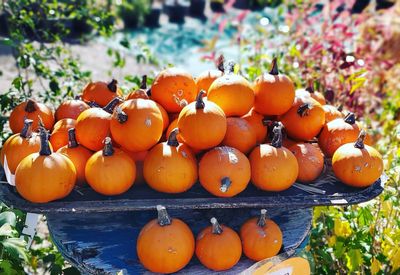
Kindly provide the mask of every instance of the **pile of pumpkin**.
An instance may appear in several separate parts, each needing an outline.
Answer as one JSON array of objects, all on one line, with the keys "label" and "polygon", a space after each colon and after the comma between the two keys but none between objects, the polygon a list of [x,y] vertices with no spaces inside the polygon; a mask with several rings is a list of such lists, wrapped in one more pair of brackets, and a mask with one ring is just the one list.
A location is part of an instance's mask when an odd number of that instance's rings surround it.
[{"label": "pile of pumpkin", "polygon": [[138,236],[137,243],[137,256],[145,268],[155,273],[174,273],[184,268],[189,262],[195,253],[201,263],[206,267],[215,271],[221,271],[230,269],[237,264],[240,259],[243,252],[250,260],[259,261],[277,255],[281,248],[283,239],[281,230],[277,224],[267,217],[267,211],[262,209],[259,217],[253,217],[248,220],[242,225],[238,234],[231,228],[225,225],[220,225],[215,217],[211,218],[211,225],[200,231],[195,241],[192,231],[186,223],[179,219],[175,218],[170,218],[164,206],[157,205],[158,218],[150,221],[144,226]]},{"label": "pile of pumpkin", "polygon": [[106,195],[117,195],[125,192],[136,182],[145,182],[152,188],[160,192],[179,193],[188,191],[198,180],[204,188],[215,196],[232,197],[243,191],[251,181],[257,188],[267,191],[281,191],[289,188],[297,180],[304,183],[313,182],[324,169],[324,157],[331,158],[333,170],[338,179],[346,184],[357,187],[365,187],[374,183],[382,173],[382,156],[370,144],[370,137],[362,130],[353,113],[344,114],[334,107],[326,104],[322,94],[314,90],[313,84],[305,89],[296,90],[289,77],[279,72],[274,58],[271,71],[260,76],[252,83],[234,72],[234,64],[230,63],[202,74],[195,79],[186,71],[176,68],[168,68],[160,72],[148,90],[144,76],[141,87],[124,97],[116,81],[89,83],[83,90],[79,99],[65,100],[55,111],[41,103],[29,100],[18,105],[11,113],[9,122],[11,130],[16,133],[5,142],[1,157],[2,165],[6,159],[11,173],[15,173],[15,184],[20,195],[31,202],[43,203],[62,198],[68,195],[76,184],[83,185],[86,181],[96,192]]}]

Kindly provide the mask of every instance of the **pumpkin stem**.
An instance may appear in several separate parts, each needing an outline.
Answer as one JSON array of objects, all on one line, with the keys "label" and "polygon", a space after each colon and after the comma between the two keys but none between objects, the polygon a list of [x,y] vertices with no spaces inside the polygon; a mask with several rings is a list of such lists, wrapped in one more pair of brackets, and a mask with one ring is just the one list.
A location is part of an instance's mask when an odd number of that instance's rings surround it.
[{"label": "pumpkin stem", "polygon": [[366,137],[366,132],[365,130],[361,130],[358,137],[356,143],[355,141],[354,147],[360,149],[364,149],[365,145],[364,146],[364,141]]},{"label": "pumpkin stem", "polygon": [[221,71],[223,74],[225,70],[225,69],[224,65],[225,61],[224,55],[222,54],[221,54],[218,59],[217,62],[217,69]]},{"label": "pumpkin stem", "polygon": [[122,108],[118,106],[115,110],[116,110],[117,118],[118,122],[121,124],[125,123],[128,119],[128,115],[121,109]]},{"label": "pumpkin stem", "polygon": [[179,133],[179,129],[178,128],[174,128],[170,133],[167,141],[167,145],[170,146],[176,147],[179,146],[179,143],[177,139],[177,134]]},{"label": "pumpkin stem", "polygon": [[88,105],[92,108],[101,108],[101,106],[94,101],[90,101],[89,103],[88,101]]},{"label": "pumpkin stem", "polygon": [[275,125],[272,131],[273,133],[273,138],[271,142],[271,145],[276,148],[281,148],[282,146],[282,125],[278,124],[276,125]]},{"label": "pumpkin stem", "polygon": [[38,117],[38,123],[39,127],[41,127],[45,128],[42,118],[39,114],[37,117]]},{"label": "pumpkin stem", "polygon": [[112,92],[115,93],[117,92],[117,84],[118,84],[117,80],[113,79],[112,79],[110,83],[107,84],[108,89]]},{"label": "pumpkin stem", "polygon": [[204,100],[203,102],[203,97],[205,93],[204,89],[203,91],[202,89],[198,94],[196,98],[196,103],[195,108],[198,109],[204,109],[205,105]]},{"label": "pumpkin stem", "polygon": [[148,97],[151,97],[151,88],[147,89],[146,93]]},{"label": "pumpkin stem", "polygon": [[169,225],[172,223],[170,216],[169,216],[167,211],[165,207],[161,205],[157,205],[158,219],[158,223],[160,226],[164,226]]},{"label": "pumpkin stem", "polygon": [[277,57],[273,58],[270,72],[269,73],[269,74],[274,75],[278,75],[279,73],[277,62],[277,58],[275,58]]},{"label": "pumpkin stem", "polygon": [[223,71],[226,71],[227,74],[233,74],[234,72],[235,67],[236,63],[233,61],[232,61],[228,62],[228,63],[225,70]]},{"label": "pumpkin stem", "polygon": [[222,227],[220,225],[215,217],[212,217],[210,221],[212,225],[212,233],[215,234],[221,234],[223,231]]},{"label": "pumpkin stem", "polygon": [[314,82],[311,78],[308,82],[308,86],[305,90],[311,93],[314,93],[315,92],[314,87]]},{"label": "pumpkin stem", "polygon": [[356,120],[355,115],[353,112],[350,112],[345,116],[344,120],[345,122],[352,125],[355,124]]},{"label": "pumpkin stem", "polygon": [[103,109],[105,111],[111,114],[112,113],[113,113],[114,108],[120,103],[123,101],[118,97],[116,97],[112,99]]},{"label": "pumpkin stem", "polygon": [[29,119],[25,119],[24,122],[24,126],[20,134],[20,138],[21,137],[26,139],[31,137],[32,135],[32,126],[33,120]]},{"label": "pumpkin stem", "polygon": [[47,131],[44,127],[39,127],[40,137],[40,149],[39,154],[42,156],[47,156],[52,154],[49,144],[49,135]]},{"label": "pumpkin stem", "polygon": [[261,209],[260,214],[260,216],[257,223],[258,226],[263,227],[266,225],[267,217],[267,210],[265,209]]},{"label": "pumpkin stem", "polygon": [[139,88],[142,89],[147,89],[147,75],[143,75],[142,78],[141,83]]},{"label": "pumpkin stem", "polygon": [[104,140],[103,156],[112,156],[114,154],[114,150],[112,145],[112,141],[110,137],[106,137]]},{"label": "pumpkin stem", "polygon": [[337,108],[338,111],[341,112],[343,111],[343,106],[344,108],[343,104],[340,104]]},{"label": "pumpkin stem", "polygon": [[220,191],[224,193],[228,191],[229,187],[230,187],[232,182],[229,177],[225,177],[221,179],[221,182]]},{"label": "pumpkin stem", "polygon": [[74,100],[81,100],[81,95],[76,95],[75,97],[74,95]]},{"label": "pumpkin stem", "polygon": [[36,111],[36,102],[34,100],[30,99],[29,98],[25,107],[25,111],[29,113],[32,113]]},{"label": "pumpkin stem", "polygon": [[303,117],[309,114],[309,110],[311,109],[311,105],[309,103],[305,103],[301,105],[300,105],[297,111],[297,114],[301,117]]},{"label": "pumpkin stem", "polygon": [[75,130],[75,128],[71,128],[69,129],[68,130],[68,148],[74,148],[78,147],[78,143],[76,139]]}]

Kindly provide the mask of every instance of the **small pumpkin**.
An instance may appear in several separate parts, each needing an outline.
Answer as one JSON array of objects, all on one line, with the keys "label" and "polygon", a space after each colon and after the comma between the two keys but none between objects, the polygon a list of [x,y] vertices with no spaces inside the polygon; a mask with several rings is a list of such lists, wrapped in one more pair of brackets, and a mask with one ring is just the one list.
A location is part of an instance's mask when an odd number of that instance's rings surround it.
[{"label": "small pumpkin", "polygon": [[196,101],[186,106],[181,112],[178,118],[178,126],[182,140],[191,147],[195,149],[206,149],[214,147],[220,144],[224,138],[227,128],[227,122],[226,117],[221,108],[211,101],[203,101],[202,97],[206,93],[202,90],[198,95]]},{"label": "small pumpkin", "polygon": [[296,97],[293,106],[284,114],[280,118],[281,122],[282,122],[289,137],[298,140],[307,141],[312,139],[318,135],[325,123],[325,113],[321,105],[315,100],[309,97]]},{"label": "small pumpkin", "polygon": [[200,262],[206,267],[215,271],[222,271],[230,269],[237,264],[240,259],[242,252],[242,248],[241,241],[237,233],[229,227],[224,225],[220,225],[214,216],[211,220],[211,225],[202,230],[198,235],[196,241],[196,248],[195,253]]},{"label": "small pumpkin", "polygon": [[201,185],[209,192],[214,195],[220,197],[232,197],[243,191],[247,186],[250,180],[251,172],[250,163],[247,157],[243,153],[236,149],[231,147],[224,146],[214,148],[206,153],[201,159],[199,166],[199,177]]},{"label": "small pumpkin", "polygon": [[288,76],[279,73],[277,64],[277,60],[275,57],[272,62],[272,69],[268,74],[264,74],[258,77],[255,81],[253,86],[255,95],[254,108],[257,112],[263,115],[281,115],[287,112],[291,108],[295,98],[295,89],[294,85],[292,81]]},{"label": "small pumpkin", "polygon": [[120,99],[115,97],[109,104],[103,108],[96,107],[86,110],[79,115],[75,125],[76,133],[76,137],[79,143],[89,149],[93,151],[99,151],[103,146],[103,141],[110,133],[110,128],[111,114],[116,105],[120,103]]},{"label": "small pumpkin", "polygon": [[[163,130],[163,119],[160,110],[154,101],[139,98],[126,101],[116,108],[112,116],[110,127],[111,133],[116,142],[129,151],[136,152],[148,150],[156,144],[160,140]],[[126,138],[128,133],[129,138]]]},{"label": "small pumpkin", "polygon": [[[360,131],[360,126],[356,121],[355,114],[350,112],[343,118],[336,119],[328,123],[323,127],[321,132],[318,138],[318,143],[321,149],[327,157],[332,157],[334,153],[340,146],[344,144],[349,143],[357,139]],[[368,135],[365,142],[370,145],[372,141]]]},{"label": "small pumpkin", "polygon": [[122,96],[122,92],[118,86],[117,80],[113,79],[108,83],[102,81],[92,82],[88,83],[84,88],[81,96],[83,101],[90,102],[95,101],[100,107],[104,107],[111,101],[116,97]]},{"label": "small pumpkin", "polygon": [[223,72],[220,70],[215,69],[213,70],[208,70],[201,73],[196,79],[196,83],[199,93],[202,89],[203,90],[206,92],[206,95],[211,85],[215,80],[223,75]]},{"label": "small pumpkin", "polygon": [[222,142],[223,145],[232,147],[237,149],[243,153],[246,154],[252,150],[256,146],[257,140],[256,133],[252,127],[247,121],[242,118],[236,117],[228,117],[227,120],[227,128],[225,136]]},{"label": "small pumpkin", "polygon": [[337,108],[331,105],[325,105],[321,106],[323,107],[325,114],[325,123],[327,123],[338,118],[342,118],[344,117],[343,113],[338,110]]},{"label": "small pumpkin", "polygon": [[62,102],[59,106],[55,112],[55,117],[57,122],[58,121],[62,119],[68,118],[76,120],[80,113],[90,108],[90,106],[86,103],[78,98],[74,99],[73,99]]},{"label": "small pumpkin", "polygon": [[4,165],[4,157],[6,157],[8,167],[11,173],[14,174],[18,165],[21,161],[23,159],[30,154],[38,152],[40,148],[40,137],[36,133],[32,133],[32,125],[33,121],[30,119],[25,119],[24,123],[24,127],[21,132],[13,135],[7,139],[3,146],[2,151],[1,164]]},{"label": "small pumpkin", "polygon": [[76,123],[76,120],[68,118],[67,118],[57,121],[50,136],[50,142],[54,151],[56,151],[60,148],[68,144],[68,130],[75,127]]},{"label": "small pumpkin", "polygon": [[68,144],[60,148],[57,152],[62,154],[66,156],[71,160],[75,167],[77,176],[76,180],[76,184],[81,186],[85,185],[86,180],[85,177],[85,167],[88,160],[92,155],[92,152],[88,149],[79,144],[76,139],[75,132],[75,128],[69,128],[68,131]]},{"label": "small pumpkin", "polygon": [[25,199],[34,203],[45,203],[66,197],[74,188],[76,179],[76,171],[74,166],[69,158],[59,153],[52,153],[48,139],[48,133],[44,128],[40,128],[40,151],[29,155],[20,161],[15,173],[15,182],[18,193]]},{"label": "small pumpkin", "polygon": [[[177,118],[173,120],[169,125],[165,134],[167,138],[173,130],[178,127],[178,118]],[[203,151],[200,149],[196,149],[191,147],[187,145],[192,152],[196,155],[200,154]],[[183,143],[184,143],[182,137],[181,139],[180,134],[178,130],[177,138],[178,142]]]},{"label": "small pumpkin", "polygon": [[174,273],[184,268],[190,261],[193,256],[195,247],[195,242],[193,234],[188,226],[182,221],[176,218],[170,218],[164,206],[157,205],[158,218],[147,223],[141,230],[138,236],[136,247],[137,253],[139,260],[145,268],[152,272],[165,274]]},{"label": "small pumpkin", "polygon": [[253,108],[245,115],[241,117],[246,120],[252,127],[256,134],[256,140],[258,144],[260,144],[264,142],[267,136],[268,130],[268,129],[265,124],[264,126],[264,121],[265,117],[262,115],[258,113]]},{"label": "small pumpkin", "polygon": [[311,97],[322,105],[324,105],[327,103],[323,94],[317,91],[315,91],[314,84],[313,80],[309,80],[308,85],[308,87],[304,89],[299,89],[295,91],[296,96],[302,96]]},{"label": "small pumpkin", "polygon": [[125,100],[141,98],[144,99],[149,99],[149,93],[151,93],[151,92],[147,87],[147,75],[143,75],[142,78],[141,85],[140,83],[139,89],[131,91],[125,98]]},{"label": "small pumpkin", "polygon": [[184,192],[191,188],[197,180],[198,176],[197,163],[195,156],[187,146],[179,143],[176,137],[178,130],[177,128],[171,132],[167,142],[160,143],[153,147],[146,156],[143,169],[144,177],[148,185],[155,190],[166,193],[179,193]]},{"label": "small pumpkin", "polygon": [[299,167],[299,171],[297,181],[307,183],[314,181],[322,172],[324,168],[324,156],[321,151],[319,147],[313,144],[307,143],[297,143],[287,147],[292,153],[293,153],[297,160]]},{"label": "small pumpkin", "polygon": [[44,126],[47,130],[51,130],[54,124],[55,120],[53,112],[50,108],[43,104],[35,101],[31,99],[21,103],[14,108],[11,113],[9,118],[9,122],[10,128],[13,133],[20,133],[24,126],[24,119],[30,119],[33,121],[32,126],[32,131],[37,131],[39,127],[39,121],[41,120]]},{"label": "small pumpkin", "polygon": [[148,153],[148,151],[135,152],[131,152],[123,148],[121,148],[122,150],[128,154],[135,163],[136,165],[136,173],[135,184],[141,184],[145,183],[144,175],[143,174],[143,170],[144,160],[146,156]]},{"label": "small pumpkin", "polygon": [[249,158],[251,166],[251,179],[254,185],[259,188],[266,191],[282,191],[291,187],[295,182],[298,175],[299,167],[296,158],[290,150],[282,146],[282,126],[278,125],[273,128],[274,137],[271,144],[262,144],[256,147],[251,153]]},{"label": "small pumpkin", "polygon": [[155,79],[152,85],[151,90],[151,99],[161,104],[168,113],[180,112],[184,106],[194,101],[196,97],[197,91],[197,87],[195,82],[193,78],[189,73],[182,69],[172,67],[174,68],[168,68],[160,72]]},{"label": "small pumpkin", "polygon": [[332,166],[335,176],[341,181],[349,186],[361,188],[370,186],[381,176],[383,169],[383,162],[381,154],[374,148],[364,143],[367,135],[365,131],[362,129],[355,143],[347,143],[339,147],[335,152],[332,158]]},{"label": "small pumpkin", "polygon": [[243,77],[234,73],[234,68],[235,64],[231,62],[228,64],[227,69],[224,73],[224,75],[216,79],[211,85],[208,90],[207,96],[207,100],[216,104],[222,109],[226,116],[242,116],[248,113],[252,107],[254,102],[254,92],[252,87],[250,83]]},{"label": "small pumpkin", "polygon": [[110,196],[115,195],[119,195],[129,190],[134,183],[136,175],[136,167],[135,162],[131,159],[129,155],[120,149],[112,147],[111,137],[106,137],[104,141],[104,149],[93,154],[87,161],[85,168],[85,176],[88,184],[97,192],[101,194]]},{"label": "small pumpkin", "polygon": [[248,220],[243,224],[240,230],[240,237],[242,241],[243,251],[246,256],[254,261],[258,261],[275,256],[278,254],[282,246],[283,238],[282,233],[278,225],[272,220],[267,218],[267,209],[262,209],[259,218],[255,217]]}]

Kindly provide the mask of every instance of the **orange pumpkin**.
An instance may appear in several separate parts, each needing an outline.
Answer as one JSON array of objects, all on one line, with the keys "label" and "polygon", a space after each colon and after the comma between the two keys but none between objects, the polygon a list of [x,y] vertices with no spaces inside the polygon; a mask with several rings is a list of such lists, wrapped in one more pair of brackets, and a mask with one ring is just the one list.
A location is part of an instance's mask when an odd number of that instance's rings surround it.
[{"label": "orange pumpkin", "polygon": [[281,122],[282,122],[289,137],[294,138],[292,139],[307,141],[312,139],[318,135],[325,123],[325,113],[322,107],[318,102],[313,99],[309,97],[296,97],[293,106],[284,114],[280,118]]},{"label": "orange pumpkin", "polygon": [[195,247],[195,242],[193,234],[188,226],[182,221],[176,218],[170,218],[164,206],[157,205],[158,218],[149,222],[143,227],[138,236],[136,248],[139,260],[145,268],[152,272],[161,274],[174,273],[184,268],[190,261],[193,256]]},{"label": "orange pumpkin", "polygon": [[[354,113],[349,113],[343,118],[336,119],[324,125],[320,134],[318,138],[318,142],[321,149],[327,157],[332,157],[334,153],[340,146],[344,144],[349,143],[357,139],[360,131],[360,125],[356,121]],[[366,143],[371,146],[371,139],[368,135],[366,138]]]},{"label": "orange pumpkin", "polygon": [[150,187],[160,192],[169,193],[179,193],[184,192],[191,188],[197,180],[198,176],[197,163],[196,159],[194,155],[187,146],[178,142],[176,137],[178,130],[174,129],[168,138],[168,141],[158,144],[150,150],[145,159],[143,171],[145,180]]},{"label": "orange pumpkin", "polygon": [[30,119],[33,121],[32,126],[32,130],[35,131],[39,129],[39,125],[40,118],[44,126],[47,130],[51,130],[53,126],[55,121],[53,113],[51,109],[45,105],[37,102],[31,99],[21,103],[14,108],[10,115],[9,120],[10,129],[11,129],[13,133],[20,133],[24,126],[24,119]]},{"label": "orange pumpkin", "polygon": [[[163,130],[163,119],[160,110],[154,101],[139,98],[126,101],[116,108],[111,118],[110,128],[113,139],[119,144],[126,149],[133,152],[145,151],[151,148],[160,140]],[[126,137],[128,133],[129,138]]]},{"label": "orange pumpkin", "polygon": [[342,118],[344,117],[343,113],[338,110],[337,108],[331,105],[325,105],[321,106],[323,107],[325,114],[325,123],[327,123],[338,118]]},{"label": "orange pumpkin", "polygon": [[117,80],[113,79],[108,83],[100,81],[88,83],[84,88],[82,92],[82,100],[87,101],[85,102],[90,102],[94,101],[95,102],[102,107],[106,106],[108,103],[116,97],[122,96],[122,92],[119,88],[117,84]]},{"label": "orange pumpkin", "polygon": [[15,179],[16,188],[19,194],[25,199],[34,203],[45,203],[66,197],[74,188],[76,179],[76,171],[72,162],[65,156],[59,153],[52,153],[48,141],[48,133],[44,128],[40,128],[40,137],[41,143],[39,152],[31,154],[24,158],[19,164],[16,170]]},{"label": "orange pumpkin", "polygon": [[253,108],[245,115],[241,117],[246,120],[252,127],[256,134],[256,140],[258,144],[259,144],[263,143],[267,136],[268,129],[266,125],[264,125],[264,121],[265,117],[262,115],[258,113]]},{"label": "orange pumpkin", "polygon": [[169,116],[165,109],[159,104],[159,103],[155,102],[160,111],[162,116],[163,126],[163,132],[168,128],[169,124]]},{"label": "orange pumpkin", "polygon": [[111,101],[107,106],[102,109],[97,107],[91,108],[81,113],[78,117],[75,128],[76,130],[76,137],[79,143],[89,149],[93,151],[99,151],[103,146],[103,141],[110,133],[110,128],[111,114],[116,105],[121,101],[117,98]]},{"label": "orange pumpkin", "polygon": [[225,136],[222,142],[223,145],[232,147],[237,149],[243,153],[246,154],[252,150],[256,146],[257,140],[256,133],[252,127],[247,121],[242,118],[236,117],[228,117],[227,120],[227,128]]},{"label": "orange pumpkin", "polygon": [[268,74],[264,74],[258,77],[255,81],[253,86],[255,95],[254,108],[257,112],[263,115],[281,115],[287,112],[291,108],[294,101],[295,95],[295,88],[293,83],[289,77],[283,74],[279,73],[277,65],[277,60],[278,59],[274,58],[272,64],[272,69]]},{"label": "orange pumpkin", "polygon": [[141,184],[145,183],[144,175],[143,174],[143,170],[144,160],[148,152],[148,151],[135,152],[131,152],[123,148],[120,148],[129,155],[135,163],[136,165],[136,173],[135,184]]},{"label": "orange pumpkin", "polygon": [[75,129],[71,127],[68,131],[68,145],[62,147],[56,152],[62,154],[68,157],[73,163],[77,173],[76,184],[82,186],[86,183],[85,175],[85,168],[87,161],[91,156],[92,152],[78,143],[75,136]]},{"label": "orange pumpkin", "polygon": [[136,172],[136,166],[134,161],[130,158],[128,154],[121,150],[112,146],[111,138],[105,137],[103,150],[94,153],[87,161],[85,168],[85,176],[88,184],[98,193],[109,196],[122,194],[131,188],[135,180]]},{"label": "orange pumpkin", "polygon": [[299,89],[295,91],[296,96],[300,96],[311,97],[322,105],[324,105],[327,103],[323,94],[317,91],[315,91],[314,87],[314,83],[311,79],[308,84],[308,87],[304,89]]},{"label": "orange pumpkin", "polygon": [[143,75],[142,77],[142,81],[140,86],[139,89],[131,91],[125,98],[125,100],[141,98],[144,99],[149,99],[149,97],[148,93],[150,93],[150,90],[147,89],[147,75]]},{"label": "orange pumpkin", "polygon": [[309,143],[297,143],[287,148],[293,153],[297,160],[299,167],[299,171],[297,179],[299,182],[308,183],[314,181],[322,173],[324,166],[324,157],[319,147]]},{"label": "orange pumpkin", "polygon": [[155,79],[151,88],[151,99],[152,99],[162,105],[167,112],[172,113],[176,112],[180,112],[184,106],[191,102],[195,100],[197,91],[197,87],[193,78],[189,73],[182,69],[176,68],[167,68],[159,73]]},{"label": "orange pumpkin", "polygon": [[227,73],[226,71],[224,75],[216,79],[211,85],[208,90],[207,96],[207,100],[215,103],[222,109],[226,116],[242,116],[248,113],[252,107],[254,102],[254,92],[250,83],[243,77],[239,75],[233,73],[235,64],[233,63],[229,63]]},{"label": "orange pumpkin", "polygon": [[241,241],[237,233],[229,227],[224,225],[220,225],[214,216],[211,220],[212,225],[202,230],[198,235],[196,241],[196,248],[195,253],[200,262],[206,267],[215,271],[221,271],[230,269],[237,264],[240,259],[242,252],[242,248]]},{"label": "orange pumpkin", "polygon": [[215,80],[223,75],[223,72],[219,70],[213,69],[215,70],[210,70],[202,72],[196,79],[196,83],[198,91],[199,93],[202,89],[203,90],[206,92],[206,96],[208,91],[208,90],[211,85]]},{"label": "orange pumpkin", "polygon": [[[169,125],[166,132],[166,137],[168,137],[172,131],[173,130],[178,127],[178,118],[175,118]],[[196,149],[191,147],[187,145],[189,149],[193,152],[193,154],[197,155],[203,151],[200,149]],[[178,130],[177,138],[178,142],[183,143],[184,143],[183,140],[180,135],[179,131]]]},{"label": "orange pumpkin", "polygon": [[15,134],[8,138],[4,144],[2,150],[1,164],[4,165],[4,157],[6,157],[8,167],[11,173],[14,174],[18,165],[21,161],[23,159],[30,154],[38,152],[40,148],[40,137],[36,133],[32,133],[32,125],[33,121],[29,119],[25,119],[24,123],[24,127],[20,134]]},{"label": "orange pumpkin", "polygon": [[201,185],[209,192],[218,197],[232,197],[243,191],[247,186],[250,180],[251,172],[250,163],[246,156],[241,152],[234,148],[224,146],[222,147],[217,147],[207,152],[201,159],[199,166],[199,177]]},{"label": "orange pumpkin", "polygon": [[57,109],[55,113],[56,122],[57,121],[58,121],[65,118],[70,118],[76,120],[80,113],[90,108],[88,104],[81,100],[77,99],[71,99],[73,100],[68,100],[61,103]]},{"label": "orange pumpkin", "polygon": [[366,133],[363,129],[359,135],[355,143],[347,143],[339,147],[335,152],[332,159],[332,166],[334,173],[339,180],[350,186],[362,188],[372,185],[381,176],[383,169],[383,163],[381,154],[371,146],[364,144]]},{"label": "orange pumpkin", "polygon": [[75,127],[76,123],[76,120],[68,118],[67,118],[59,120],[56,124],[55,124],[52,132],[50,138],[50,142],[54,151],[56,151],[60,148],[68,144],[68,130]]},{"label": "orange pumpkin", "polygon": [[266,191],[282,191],[291,187],[295,182],[298,175],[299,166],[296,158],[290,150],[282,146],[282,126],[275,126],[273,130],[274,136],[271,144],[262,144],[256,147],[251,153],[249,158],[251,166],[251,179],[254,185],[259,188]]},{"label": "orange pumpkin", "polygon": [[206,149],[211,148],[220,144],[224,138],[227,127],[227,122],[226,117],[222,109],[212,102],[208,101],[203,102],[202,96],[206,93],[202,90],[198,95],[196,101],[186,106],[181,112],[178,119],[178,126],[182,140],[191,147],[195,149]]},{"label": "orange pumpkin", "polygon": [[243,224],[240,230],[240,237],[242,241],[243,251],[246,256],[251,259],[255,261],[260,261],[264,259],[272,257],[277,255],[281,248],[283,240],[282,232],[277,224],[271,220],[267,218],[267,211],[262,208],[260,218],[255,217],[250,219]]}]

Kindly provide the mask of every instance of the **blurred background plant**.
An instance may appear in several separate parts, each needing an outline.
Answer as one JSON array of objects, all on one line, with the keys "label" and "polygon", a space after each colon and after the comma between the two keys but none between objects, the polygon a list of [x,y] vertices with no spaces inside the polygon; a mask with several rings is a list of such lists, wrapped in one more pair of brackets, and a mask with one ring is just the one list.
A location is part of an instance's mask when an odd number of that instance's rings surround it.
[{"label": "blurred background plant", "polygon": [[[308,254],[315,265],[315,274],[353,274],[384,274],[400,272],[400,177],[400,85],[397,78],[400,73],[400,2],[389,9],[377,12],[372,2],[361,14],[354,14],[354,1],[335,0],[329,1],[287,1],[272,10],[269,17],[262,13],[254,24],[242,24],[249,12],[245,10],[224,16],[218,15],[211,22],[220,34],[228,29],[232,45],[239,46],[238,62],[241,73],[252,80],[263,72],[268,70],[273,56],[278,56],[281,70],[292,78],[298,87],[304,86],[309,78],[314,79],[319,90],[325,94],[329,103],[356,112],[373,135],[378,149],[384,155],[387,179],[384,193],[375,200],[361,205],[344,207],[316,207]],[[2,0],[2,13],[7,15],[7,30],[0,31],[7,34],[0,41],[11,48],[18,69],[10,90],[0,93],[0,106],[3,118],[0,124],[2,140],[9,135],[4,117],[18,102],[34,95],[44,101],[55,104],[66,97],[71,97],[80,91],[83,85],[91,79],[92,70],[83,70],[80,59],[72,54],[69,42],[83,42],[100,35],[110,42],[115,40],[115,28],[119,21],[133,20],[139,27],[149,11],[151,1],[141,1],[49,0],[24,0],[8,1]],[[36,236],[33,244],[28,250],[26,240],[20,239],[26,213],[2,205],[0,217],[0,273],[13,274],[47,272],[53,274],[73,274],[77,272],[62,259],[47,234]],[[124,33],[116,46],[101,54],[108,55],[114,60],[109,67],[120,68],[126,67],[127,51],[134,51],[137,63],[151,63],[157,65],[161,57],[153,57],[150,46],[141,42],[134,46],[131,38]],[[209,62],[211,67],[221,52],[216,45],[223,36],[218,35],[205,40],[201,53],[205,62]],[[137,87],[141,81],[138,75],[127,75],[122,79],[127,89]],[[274,6],[280,1],[255,0],[258,4]],[[229,0],[225,10],[232,8],[233,2]]]}]

